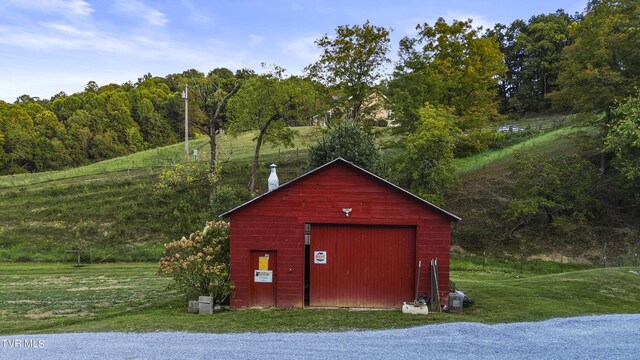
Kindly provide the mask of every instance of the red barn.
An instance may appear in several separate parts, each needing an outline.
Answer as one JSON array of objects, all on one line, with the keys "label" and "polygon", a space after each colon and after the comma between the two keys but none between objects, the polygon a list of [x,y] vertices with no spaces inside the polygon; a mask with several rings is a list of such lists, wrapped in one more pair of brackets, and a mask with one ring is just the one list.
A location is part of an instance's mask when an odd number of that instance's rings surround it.
[{"label": "red barn", "polygon": [[429,260],[437,257],[439,262],[439,295],[442,301],[449,293],[450,224],[460,218],[343,159],[339,158],[221,215],[231,219],[231,241],[230,266],[232,285],[231,307],[236,309],[255,307],[369,307],[398,308],[415,297],[418,262],[423,262],[419,293],[431,296],[429,280]]}]

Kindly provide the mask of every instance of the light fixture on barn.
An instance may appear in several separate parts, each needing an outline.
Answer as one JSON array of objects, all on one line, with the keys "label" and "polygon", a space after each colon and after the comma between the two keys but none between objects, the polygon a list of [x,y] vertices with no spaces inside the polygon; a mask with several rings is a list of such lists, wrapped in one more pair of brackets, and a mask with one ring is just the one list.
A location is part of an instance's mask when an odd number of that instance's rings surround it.
[{"label": "light fixture on barn", "polygon": [[349,217],[351,212],[352,212],[352,208],[343,208],[342,211],[345,215],[347,217]]}]

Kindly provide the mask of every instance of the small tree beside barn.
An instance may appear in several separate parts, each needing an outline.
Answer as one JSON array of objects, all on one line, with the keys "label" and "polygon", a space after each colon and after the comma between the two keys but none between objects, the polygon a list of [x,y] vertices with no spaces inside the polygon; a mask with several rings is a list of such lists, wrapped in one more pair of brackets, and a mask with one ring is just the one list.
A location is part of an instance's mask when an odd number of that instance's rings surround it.
[{"label": "small tree beside barn", "polygon": [[450,224],[460,218],[345,160],[339,158],[221,215],[231,219],[230,252],[230,272],[232,284],[231,306],[236,309],[256,307],[345,307],[400,308],[403,302],[415,299],[418,262],[425,264],[435,257],[439,260],[438,294],[430,294],[429,270],[426,266],[421,268],[419,293],[439,297],[444,304],[449,292]]}]

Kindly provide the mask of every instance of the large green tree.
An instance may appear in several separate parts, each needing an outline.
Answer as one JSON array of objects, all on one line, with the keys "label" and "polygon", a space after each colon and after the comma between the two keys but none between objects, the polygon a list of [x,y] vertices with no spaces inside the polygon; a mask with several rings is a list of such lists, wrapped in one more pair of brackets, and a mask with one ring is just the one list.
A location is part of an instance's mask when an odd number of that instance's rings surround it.
[{"label": "large green tree", "polygon": [[455,175],[454,149],[457,132],[454,126],[455,120],[449,109],[442,107],[437,107],[427,104],[419,110],[419,121],[414,131],[405,138],[402,158],[399,163],[399,172],[404,175],[401,180],[407,188],[424,198],[439,204],[443,203],[444,191],[454,183]]},{"label": "large green tree", "polygon": [[236,96],[231,99],[228,104],[229,120],[228,131],[232,134],[238,134],[245,131],[258,130],[248,189],[250,193],[254,193],[261,147],[266,142],[288,146],[292,146],[295,132],[290,126],[300,118],[309,118],[313,111],[316,98],[313,85],[307,80],[295,77],[284,78],[284,70],[276,66],[273,72],[248,79]]},{"label": "large green tree", "polygon": [[613,114],[616,119],[605,139],[607,150],[613,152],[614,156],[613,164],[628,180],[637,184],[640,179],[640,90],[634,97],[630,97],[621,102],[615,110]]},{"label": "large green tree", "polygon": [[50,103],[49,109],[55,113],[60,121],[64,122],[68,119],[77,111],[83,108],[84,104],[83,96],[80,94],[74,94],[69,96],[58,96]]},{"label": "large green tree", "polygon": [[127,155],[132,152],[143,150],[144,146],[138,125],[131,116],[130,104],[125,91],[116,85],[111,84],[104,86],[87,90],[86,104],[83,109],[89,112],[92,126],[92,135],[89,150],[89,158],[95,160],[104,160],[119,156]]},{"label": "large green tree", "polygon": [[29,172],[34,170],[32,160],[32,145],[35,138],[35,130],[33,120],[25,109],[21,104],[7,104],[0,101],[0,143],[3,149],[0,152],[0,172],[6,174]]},{"label": "large green tree", "polygon": [[499,80],[506,70],[496,39],[479,37],[478,30],[473,28],[471,21],[454,21],[450,24],[440,17],[433,26],[426,23],[417,26],[417,34],[414,38],[406,37],[400,41],[400,59],[389,85],[389,96],[401,129],[409,133],[417,127],[420,118],[419,111],[427,102],[435,106],[443,106],[449,108],[455,116],[455,126],[460,130],[455,151],[457,155],[463,155],[479,151],[486,147],[490,135],[486,129],[487,122],[500,118],[497,93]]},{"label": "large green tree", "polygon": [[214,198],[216,187],[217,165],[217,137],[226,122],[227,105],[230,99],[237,93],[241,86],[244,77],[244,73],[240,72],[236,74],[225,68],[218,68],[211,71],[206,77],[196,76],[188,78],[189,88],[189,97],[192,111],[189,118],[190,124],[209,136],[210,151],[209,164],[211,181],[210,194],[210,198]]},{"label": "large green tree", "polygon": [[131,106],[131,114],[135,121],[139,124],[141,133],[147,146],[153,148],[177,142],[178,136],[176,132],[176,128],[181,129],[183,124],[178,113],[172,112],[172,107],[176,102],[178,96],[177,92],[172,91],[166,83],[164,78],[154,77],[145,77],[132,88],[128,93],[129,99]]},{"label": "large green tree", "polygon": [[[634,88],[640,81],[640,8],[640,3],[636,0],[594,0],[588,3],[585,15],[580,22],[573,23],[570,32],[575,41],[564,49],[565,60],[560,63],[561,70],[558,80],[561,89],[549,95],[558,108],[567,108],[574,111],[605,114],[603,120],[599,122],[602,140],[606,137],[612,119],[612,112],[618,101],[633,94]],[[606,155],[601,156],[601,173],[607,170]]]},{"label": "large green tree", "polygon": [[33,144],[33,162],[36,171],[42,171],[58,169],[68,167],[72,163],[69,152],[65,144],[67,137],[67,132],[65,126],[61,123],[53,112],[45,110],[35,116],[34,121],[34,128],[36,137]]},{"label": "large green tree", "polygon": [[515,197],[509,204],[503,215],[512,226],[509,237],[513,236],[516,231],[530,224],[542,224],[556,230],[570,232],[578,225],[586,222],[594,216],[597,205],[595,194],[597,187],[596,171],[590,163],[575,156],[562,156],[550,160],[544,158],[541,154],[522,151],[517,151],[514,155],[515,162],[511,167]]},{"label": "large green tree", "polygon": [[506,67],[506,71],[503,77],[498,84],[498,91],[500,99],[500,113],[506,113],[512,111],[511,99],[515,96],[522,81],[521,73],[526,57],[518,41],[520,34],[526,29],[526,23],[519,19],[514,21],[508,26],[500,23],[495,25],[492,29],[488,29],[484,36],[488,37],[492,37],[497,40],[500,50],[503,54]]},{"label": "large green tree", "polygon": [[320,60],[304,69],[305,71],[313,79],[338,92],[332,96],[335,100],[333,111],[343,111],[348,118],[359,121],[367,117],[363,106],[368,97],[374,92],[374,87],[385,74],[385,64],[389,63],[388,53],[390,48],[390,29],[373,25],[368,21],[361,25],[346,25],[337,27],[335,37],[330,37],[327,33],[315,42],[321,50]]},{"label": "large green tree", "polygon": [[72,165],[81,165],[90,160],[91,141],[94,135],[102,131],[102,129],[88,111],[84,110],[75,111],[66,121],[68,135],[67,143],[67,147],[70,151],[75,163]]},{"label": "large green tree", "polygon": [[530,18],[526,23],[521,20],[516,20],[508,26],[498,24],[485,35],[497,38],[504,56],[507,69],[506,75],[501,82],[502,112],[536,112],[547,110],[550,106],[550,102],[545,95],[558,89],[557,78],[561,69],[560,62],[563,57],[562,50],[573,41],[569,33],[569,27],[575,19],[568,15],[563,10],[559,10],[554,13],[537,15]]}]

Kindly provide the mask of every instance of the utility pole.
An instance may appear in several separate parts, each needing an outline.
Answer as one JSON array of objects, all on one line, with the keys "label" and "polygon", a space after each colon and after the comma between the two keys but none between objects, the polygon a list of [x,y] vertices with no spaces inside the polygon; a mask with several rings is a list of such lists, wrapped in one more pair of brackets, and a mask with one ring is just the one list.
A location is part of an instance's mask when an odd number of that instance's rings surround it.
[{"label": "utility pole", "polygon": [[182,95],[185,101],[185,120],[184,124],[185,128],[185,158],[188,162],[189,158],[189,143],[188,136],[189,138],[188,121],[188,84],[185,84],[185,89]]}]

